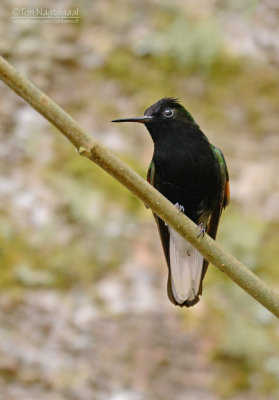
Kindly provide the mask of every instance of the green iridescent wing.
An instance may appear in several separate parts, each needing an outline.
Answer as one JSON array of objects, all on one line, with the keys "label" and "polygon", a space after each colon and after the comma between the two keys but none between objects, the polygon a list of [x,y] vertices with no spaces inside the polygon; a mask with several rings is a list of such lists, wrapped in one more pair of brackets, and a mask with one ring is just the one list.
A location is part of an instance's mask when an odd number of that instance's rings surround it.
[{"label": "green iridescent wing", "polygon": [[229,177],[228,171],[225,159],[221,150],[213,145],[210,145],[214,153],[219,169],[222,183],[221,188],[220,200],[219,203],[213,211],[210,219],[208,228],[207,233],[214,239],[215,239],[218,227],[220,217],[223,209],[228,205],[230,200]]},{"label": "green iridescent wing", "polygon": [[220,171],[222,183],[222,189],[221,204],[221,208],[225,208],[229,203],[230,199],[229,180],[229,176],[227,167],[225,159],[223,154],[221,150],[213,145],[211,145],[211,147],[215,155]]}]

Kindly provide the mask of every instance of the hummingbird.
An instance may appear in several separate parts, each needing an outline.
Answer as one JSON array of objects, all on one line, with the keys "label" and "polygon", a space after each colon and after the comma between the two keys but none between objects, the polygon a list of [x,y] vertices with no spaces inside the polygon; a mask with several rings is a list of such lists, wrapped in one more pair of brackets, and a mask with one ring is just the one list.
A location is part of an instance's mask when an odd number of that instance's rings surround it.
[{"label": "hummingbird", "polygon": [[[161,99],[146,109],[142,117],[134,118],[116,119],[111,122],[132,122],[144,124],[148,131],[154,143],[154,150],[152,159],[148,169],[147,180],[152,185],[178,208],[178,213],[182,212],[201,228],[199,234],[203,236],[206,232],[215,239],[222,210],[228,205],[230,199],[229,176],[225,159],[221,150],[210,143],[192,116],[182,105],[177,98],[166,97]],[[202,292],[202,283],[208,267],[208,261],[203,258],[199,251],[154,213],[157,224],[168,268],[168,276],[167,291],[169,299],[172,303],[181,307],[191,307],[197,303]]]}]

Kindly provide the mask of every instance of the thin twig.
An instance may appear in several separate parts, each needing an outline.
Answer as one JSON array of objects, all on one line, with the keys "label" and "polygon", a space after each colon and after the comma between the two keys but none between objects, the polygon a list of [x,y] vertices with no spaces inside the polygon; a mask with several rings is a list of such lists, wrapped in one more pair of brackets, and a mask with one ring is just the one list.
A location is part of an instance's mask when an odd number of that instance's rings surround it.
[{"label": "thin twig", "polygon": [[64,134],[78,150],[80,154],[92,160],[130,190],[147,205],[170,226],[197,248],[206,259],[225,273],[248,293],[275,315],[279,318],[279,295],[245,266],[227,252],[215,241],[206,234],[203,238],[197,238],[199,228],[186,216],[182,214],[178,215],[177,210],[171,203],[148,183],[109,150],[78,125],[72,117],[22,75],[5,60],[0,56],[0,77],[9,87],[30,104]]}]

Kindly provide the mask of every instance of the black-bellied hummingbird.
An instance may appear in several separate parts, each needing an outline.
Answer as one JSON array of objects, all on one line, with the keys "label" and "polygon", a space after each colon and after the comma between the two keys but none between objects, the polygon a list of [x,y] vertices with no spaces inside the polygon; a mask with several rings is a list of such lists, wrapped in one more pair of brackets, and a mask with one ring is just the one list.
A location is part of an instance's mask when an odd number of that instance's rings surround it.
[{"label": "black-bellied hummingbird", "polygon": [[[148,170],[147,178],[149,182],[178,208],[179,212],[183,212],[194,222],[200,226],[200,235],[206,232],[215,240],[220,217],[223,209],[228,205],[230,196],[228,171],[222,151],[210,143],[189,112],[180,104],[176,98],[163,98],[148,108],[144,113],[143,117],[112,120],[112,122],[132,122],[143,123],[149,132],[154,143],[154,150],[153,157]],[[197,303],[202,292],[202,282],[209,264],[198,251],[172,228],[166,225],[158,216],[154,215],[157,223],[169,271],[168,278],[168,297],[176,305],[190,307]]]}]

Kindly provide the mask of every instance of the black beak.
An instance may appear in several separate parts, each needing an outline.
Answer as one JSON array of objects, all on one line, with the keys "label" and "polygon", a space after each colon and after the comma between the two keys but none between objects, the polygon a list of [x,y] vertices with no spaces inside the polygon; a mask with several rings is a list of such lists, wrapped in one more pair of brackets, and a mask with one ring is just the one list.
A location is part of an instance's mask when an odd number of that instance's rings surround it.
[{"label": "black beak", "polygon": [[152,117],[153,116],[145,116],[141,117],[135,118],[131,118],[119,119],[113,120],[110,122],[134,122],[141,123],[145,124],[151,121]]}]

